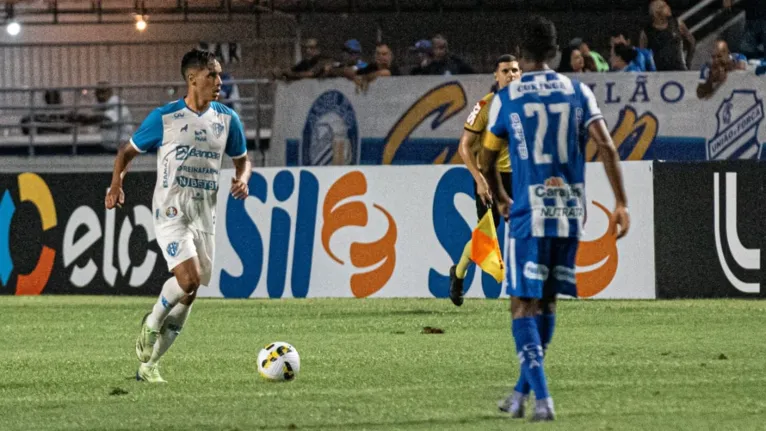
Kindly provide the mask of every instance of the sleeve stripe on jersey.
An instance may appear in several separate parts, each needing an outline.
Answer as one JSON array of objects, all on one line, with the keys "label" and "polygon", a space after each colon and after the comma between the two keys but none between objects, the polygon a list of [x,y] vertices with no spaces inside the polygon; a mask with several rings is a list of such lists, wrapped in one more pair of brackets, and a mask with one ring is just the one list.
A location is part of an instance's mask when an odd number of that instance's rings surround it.
[{"label": "sleeve stripe on jersey", "polygon": [[246,151],[240,155],[231,157],[233,159],[239,159],[248,155],[247,151]]},{"label": "sleeve stripe on jersey", "polygon": [[482,131],[480,130],[475,130],[470,128],[466,126],[464,126],[464,130],[475,134],[481,134]]},{"label": "sleeve stripe on jersey", "polygon": [[134,142],[132,138],[131,138],[129,142],[139,153],[146,153],[146,150],[144,150],[140,149],[136,143]]},{"label": "sleeve stripe on jersey", "polygon": [[585,122],[584,127],[587,129],[591,123],[595,121],[600,119],[604,119],[604,116],[600,114],[596,114],[598,115],[595,115],[590,118]]}]

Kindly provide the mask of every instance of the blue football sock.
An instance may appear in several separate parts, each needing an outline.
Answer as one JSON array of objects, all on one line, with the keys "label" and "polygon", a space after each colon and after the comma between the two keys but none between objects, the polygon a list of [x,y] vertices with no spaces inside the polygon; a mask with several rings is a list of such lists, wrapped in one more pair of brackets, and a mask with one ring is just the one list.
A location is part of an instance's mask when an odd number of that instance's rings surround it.
[{"label": "blue football sock", "polygon": [[[555,314],[551,313],[552,314],[539,314],[535,316],[535,321],[537,326],[544,352],[545,352],[552,338],[555,326]],[[531,390],[531,386],[527,380],[522,370],[520,370],[520,375],[514,390],[519,393],[527,396]]]},{"label": "blue football sock", "polygon": [[540,335],[541,343],[543,347],[544,352],[547,351],[548,346],[552,338],[554,332],[555,324],[555,313],[545,314],[536,315],[536,322],[538,326],[538,331]]},{"label": "blue football sock", "polygon": [[516,346],[517,353],[520,360],[522,369],[526,379],[535,393],[536,399],[545,399],[549,397],[548,389],[543,367],[543,355],[541,342],[536,323],[534,318],[530,317],[515,319],[512,322],[512,331]]}]

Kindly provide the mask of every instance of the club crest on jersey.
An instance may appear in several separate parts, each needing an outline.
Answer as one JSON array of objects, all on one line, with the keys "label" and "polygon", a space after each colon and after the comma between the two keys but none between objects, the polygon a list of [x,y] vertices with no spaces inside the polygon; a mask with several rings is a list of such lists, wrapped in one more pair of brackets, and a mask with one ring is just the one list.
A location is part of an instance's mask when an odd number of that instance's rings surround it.
[{"label": "club crest on jersey", "polygon": [[167,218],[173,218],[177,216],[178,212],[176,208],[172,206],[166,208],[165,214]]},{"label": "club crest on jersey", "polygon": [[225,129],[224,125],[221,123],[213,123],[212,126],[213,132],[216,138],[220,138],[222,135]]},{"label": "club crest on jersey", "polygon": [[758,98],[754,90],[733,90],[731,96],[723,101],[716,114],[717,126],[716,133],[707,143],[707,160],[748,159],[759,159],[762,147],[758,139],[758,130],[760,123],[764,118],[763,101]]},{"label": "club crest on jersey", "polygon": [[178,242],[173,242],[169,243],[166,250],[169,256],[174,257],[178,254],[179,245]]},{"label": "club crest on jersey", "polygon": [[195,138],[194,138],[196,142],[207,142],[207,130],[201,129],[199,130],[195,130],[194,132]]}]

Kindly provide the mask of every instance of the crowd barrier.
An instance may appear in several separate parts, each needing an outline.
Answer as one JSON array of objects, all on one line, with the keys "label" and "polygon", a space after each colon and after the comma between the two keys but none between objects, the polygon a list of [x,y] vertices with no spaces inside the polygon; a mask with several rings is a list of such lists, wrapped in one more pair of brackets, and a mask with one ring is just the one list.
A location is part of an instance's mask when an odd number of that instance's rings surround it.
[{"label": "crowd barrier", "polygon": [[[235,298],[262,297],[447,297],[449,267],[457,260],[476,223],[471,176],[462,165],[255,169],[249,184],[251,196],[245,201],[234,200],[223,187],[219,192],[214,270],[210,285],[200,290],[199,296]],[[764,278],[760,256],[766,234],[763,215],[764,173],[759,161],[667,163],[652,161],[622,162],[633,225],[629,236],[617,242],[609,232],[609,216],[615,202],[601,163],[588,163],[586,189],[588,217],[577,259],[577,277],[581,297],[599,299],[639,299],[703,297],[761,297]],[[156,241],[152,221],[151,198],[156,176],[155,172],[133,172],[125,178],[126,201],[121,209],[105,211],[102,200],[111,175],[107,173],[24,173],[0,175],[0,294],[68,294],[157,295],[169,273]],[[495,298],[507,296],[498,282],[472,267],[466,280],[467,297]],[[229,183],[234,170],[222,170],[221,184]],[[501,248],[506,249],[504,224],[500,226]]]},{"label": "crowd barrier", "polygon": [[[366,92],[359,92],[353,83],[345,80],[313,80],[277,85],[273,132],[267,166],[290,166],[460,163],[457,147],[464,123],[477,102],[488,93],[492,82],[492,76],[471,75],[439,77],[398,77],[375,80]],[[698,99],[699,72],[617,73],[596,73],[572,75],[592,88],[623,160],[668,160],[673,161],[749,159],[766,158],[762,149],[766,134],[761,124],[764,117],[763,99],[766,94],[766,79],[745,71],[731,72],[726,82],[708,99]],[[595,146],[588,145],[588,160],[595,160]]]}]

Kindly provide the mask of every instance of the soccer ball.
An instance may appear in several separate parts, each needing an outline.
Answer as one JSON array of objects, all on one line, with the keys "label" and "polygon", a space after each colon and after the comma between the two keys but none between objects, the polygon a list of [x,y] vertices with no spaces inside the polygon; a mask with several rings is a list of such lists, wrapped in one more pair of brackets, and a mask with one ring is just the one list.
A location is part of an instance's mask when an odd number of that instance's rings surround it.
[{"label": "soccer ball", "polygon": [[291,381],[295,379],[300,369],[300,358],[296,349],[288,343],[282,342],[274,342],[261,349],[257,358],[257,365],[259,374],[265,379],[273,381]]}]

